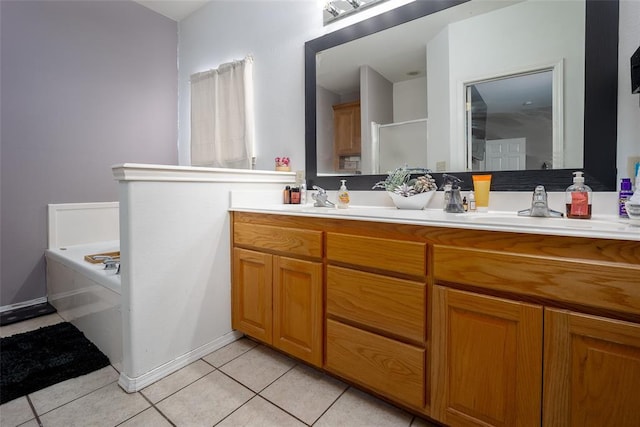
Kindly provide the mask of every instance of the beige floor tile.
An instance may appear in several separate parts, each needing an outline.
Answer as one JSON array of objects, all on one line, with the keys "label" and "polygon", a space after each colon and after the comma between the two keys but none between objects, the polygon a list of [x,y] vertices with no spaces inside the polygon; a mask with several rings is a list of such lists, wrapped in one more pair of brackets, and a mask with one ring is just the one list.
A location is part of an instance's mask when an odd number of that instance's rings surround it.
[{"label": "beige floor tile", "polygon": [[149,408],[118,426],[119,427],[171,427],[171,423],[164,418],[155,408]]},{"label": "beige floor tile", "polygon": [[224,372],[230,376],[256,392],[259,392],[267,386],[292,368],[296,364],[293,360],[279,353],[264,346],[260,345],[235,359],[221,367],[220,370]]},{"label": "beige floor tile", "polygon": [[28,402],[26,397],[20,397],[0,405],[0,426],[5,427],[14,427],[31,419],[36,418]]},{"label": "beige floor tile", "polygon": [[255,347],[257,343],[246,338],[242,338],[232,343],[231,343],[224,347],[211,353],[202,359],[216,367],[220,367],[251,349]]},{"label": "beige floor tile", "polygon": [[85,395],[90,393],[118,380],[118,373],[110,366],[108,366],[85,375],[67,380],[30,394],[29,396],[38,415],[41,415]]},{"label": "beige floor tile", "polygon": [[114,426],[128,419],[141,412],[151,405],[138,393],[128,394],[121,389],[115,382],[41,416],[41,420],[46,427],[65,427]]},{"label": "beige floor tile", "polygon": [[[39,427],[39,425],[36,419],[35,418],[31,420],[19,425],[19,427]],[[2,426],[4,427],[4,425]]]},{"label": "beige floor tile", "polygon": [[330,427],[339,426],[362,427],[391,427],[395,426],[408,427],[412,419],[411,415],[374,397],[350,387],[329,409],[317,422],[313,427]]},{"label": "beige floor tile", "polygon": [[255,394],[218,371],[215,371],[202,378],[160,402],[157,407],[165,416],[178,426],[212,426],[240,407]]},{"label": "beige floor tile", "polygon": [[251,400],[221,422],[215,427],[235,427],[239,426],[248,427],[302,427],[306,425],[289,414],[260,397],[256,396]]},{"label": "beige floor tile", "polygon": [[143,395],[149,399],[154,404],[210,373],[215,368],[201,360],[198,360],[153,384],[145,388],[141,391]]},{"label": "beige floor tile", "polygon": [[53,314],[46,315],[23,321],[0,327],[0,337],[4,338],[16,334],[31,331],[47,326],[63,322],[65,321],[56,313],[51,313]]},{"label": "beige floor tile", "polygon": [[342,393],[348,387],[344,383],[309,367],[302,365],[298,365],[292,369],[260,393],[266,399],[308,424],[313,424]]}]

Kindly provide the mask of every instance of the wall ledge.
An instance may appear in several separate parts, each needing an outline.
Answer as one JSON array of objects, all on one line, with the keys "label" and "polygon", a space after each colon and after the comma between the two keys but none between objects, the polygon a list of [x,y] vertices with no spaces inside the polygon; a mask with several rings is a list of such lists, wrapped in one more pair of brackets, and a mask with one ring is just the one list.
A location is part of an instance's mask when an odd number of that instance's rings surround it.
[{"label": "wall ledge", "polygon": [[114,177],[117,181],[147,181],[180,182],[211,182],[234,183],[278,183],[287,184],[295,181],[295,172],[281,172],[261,170],[233,169],[184,166],[125,163],[111,166]]}]

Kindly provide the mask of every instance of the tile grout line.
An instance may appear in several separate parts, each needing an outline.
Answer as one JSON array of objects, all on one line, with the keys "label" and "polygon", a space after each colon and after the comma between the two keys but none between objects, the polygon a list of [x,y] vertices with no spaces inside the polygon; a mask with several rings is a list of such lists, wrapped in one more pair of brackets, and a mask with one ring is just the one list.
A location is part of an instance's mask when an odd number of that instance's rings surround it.
[{"label": "tile grout line", "polygon": [[43,427],[43,425],[41,421],[29,396],[29,394],[25,395],[27,401],[35,417],[36,422],[37,422],[39,427]]},{"label": "tile grout line", "polygon": [[311,425],[312,426],[320,420],[339,399],[352,387],[348,384],[347,386],[334,400],[318,417]]}]

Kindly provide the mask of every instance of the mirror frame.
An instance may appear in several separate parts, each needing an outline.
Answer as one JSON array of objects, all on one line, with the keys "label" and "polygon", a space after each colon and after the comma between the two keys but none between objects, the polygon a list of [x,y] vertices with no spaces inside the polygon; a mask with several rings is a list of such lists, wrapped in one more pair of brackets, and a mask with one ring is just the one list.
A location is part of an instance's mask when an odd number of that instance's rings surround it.
[{"label": "mirror frame", "polygon": [[[618,60],[618,46],[619,6],[618,0],[605,1],[595,0],[586,0],[585,33],[585,89],[584,112],[584,164],[582,169],[560,169],[492,172],[492,191],[533,191],[536,185],[544,185],[547,191],[564,191],[572,182],[572,172],[583,169],[587,184],[595,191],[617,191],[616,183]],[[432,0],[413,2],[325,35],[305,43],[305,162],[307,185],[310,189],[315,185],[330,190],[337,189],[340,179],[347,179],[350,190],[370,190],[375,183],[384,179],[387,175],[339,175],[317,176],[316,126],[316,53],[463,3],[470,0]],[[452,172],[463,180],[462,189],[472,190],[471,172]],[[433,175],[439,185],[442,181],[442,172]]]}]

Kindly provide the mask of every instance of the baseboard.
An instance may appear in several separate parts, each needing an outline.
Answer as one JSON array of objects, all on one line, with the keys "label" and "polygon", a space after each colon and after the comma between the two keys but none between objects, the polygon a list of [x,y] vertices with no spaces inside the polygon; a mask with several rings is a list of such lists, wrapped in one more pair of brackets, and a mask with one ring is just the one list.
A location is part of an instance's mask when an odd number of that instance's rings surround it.
[{"label": "baseboard", "polygon": [[221,348],[243,336],[242,332],[232,331],[202,346],[154,369],[140,376],[133,378],[130,377],[123,372],[120,373],[118,384],[128,393],[136,392],[149,385],[165,377],[189,364],[214,351]]},{"label": "baseboard", "polygon": [[2,306],[0,308],[0,313],[6,311],[13,310],[30,306],[38,304],[46,303],[48,298],[44,297],[40,297],[40,298],[18,303]]}]

